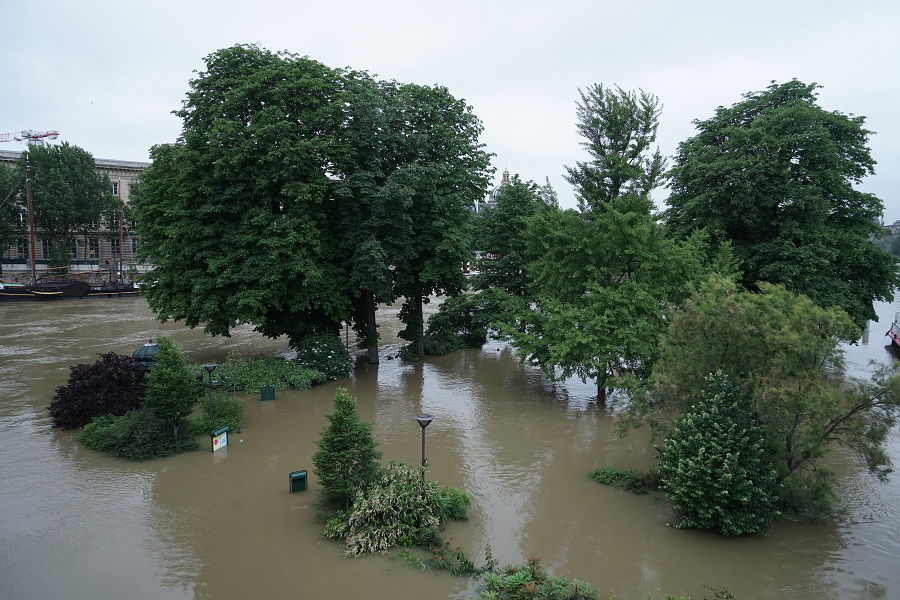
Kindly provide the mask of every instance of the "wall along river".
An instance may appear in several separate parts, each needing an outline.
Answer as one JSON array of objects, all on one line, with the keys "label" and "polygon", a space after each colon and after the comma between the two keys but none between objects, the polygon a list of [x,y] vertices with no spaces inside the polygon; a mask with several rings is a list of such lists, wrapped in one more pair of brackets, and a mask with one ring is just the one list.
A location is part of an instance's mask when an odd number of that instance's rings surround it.
[{"label": "wall along river", "polygon": [[[130,353],[151,336],[171,335],[193,362],[222,361],[230,348],[247,355],[287,353],[286,340],[266,340],[248,328],[237,329],[231,338],[213,338],[176,324],[156,323],[143,298],[0,304],[0,599],[309,598],[425,599],[475,597],[476,584],[445,572],[421,572],[390,556],[345,559],[340,544],[321,538],[316,513],[317,484],[310,459],[337,386],[350,388],[364,420],[371,421],[384,460],[420,461],[420,430],[412,416],[425,411],[436,417],[426,432],[430,479],[465,489],[473,498],[469,522],[450,522],[444,535],[480,561],[487,543],[500,563],[515,563],[535,555],[553,570],[594,583],[603,598],[636,599],[683,591],[701,598],[711,587],[728,587],[739,599],[900,598],[900,475],[883,484],[847,465],[842,454],[832,457],[839,470],[846,517],[828,524],[776,523],[768,535],[728,539],[710,533],[669,527],[677,518],[665,498],[656,493],[639,496],[598,485],[587,476],[595,467],[609,465],[640,469],[651,465],[653,451],[642,430],[617,439],[612,415],[593,401],[594,384],[547,382],[536,369],[521,365],[509,347],[492,341],[481,350],[464,350],[409,366],[387,356],[398,352],[398,306],[378,310],[383,340],[381,365],[360,364],[353,378],[303,391],[279,392],[274,402],[261,402],[258,395],[240,395],[246,407],[243,433],[232,435],[228,448],[215,454],[204,450],[144,463],[125,462],[82,448],[74,431],[53,430],[45,408],[54,389],[66,381],[70,365],[93,361],[100,352]],[[883,335],[900,303],[877,305],[879,318],[864,343],[847,348],[850,374],[864,374],[869,360],[894,361]],[[288,494],[288,472],[310,469],[310,490]],[[888,453],[900,465],[900,433],[892,432]]]}]

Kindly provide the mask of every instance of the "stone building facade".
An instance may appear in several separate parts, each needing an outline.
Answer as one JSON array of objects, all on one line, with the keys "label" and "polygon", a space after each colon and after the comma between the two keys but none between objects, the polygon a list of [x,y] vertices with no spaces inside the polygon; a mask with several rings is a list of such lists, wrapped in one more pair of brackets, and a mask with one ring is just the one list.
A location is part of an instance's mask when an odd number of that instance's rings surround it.
[{"label": "stone building facade", "polygon": [[[119,269],[119,232],[106,229],[97,229],[95,234],[76,238],[70,246],[70,270],[75,273],[96,271],[100,278],[115,274]],[[27,214],[22,210],[18,224],[22,232],[20,238],[1,250],[3,280],[29,280],[31,275],[30,256],[30,243],[27,227]],[[127,204],[129,200],[130,190],[140,174],[151,163],[103,159],[95,159],[96,169],[108,176],[112,186],[112,192]],[[128,279],[128,274],[145,272],[150,266],[137,263],[134,259],[138,242],[132,223],[124,223],[122,240],[123,246],[121,269]],[[47,273],[49,255],[49,243],[42,238],[41,231],[37,229],[35,244],[35,267],[41,273]],[[19,159],[21,151],[0,151],[0,168],[13,168]]]}]

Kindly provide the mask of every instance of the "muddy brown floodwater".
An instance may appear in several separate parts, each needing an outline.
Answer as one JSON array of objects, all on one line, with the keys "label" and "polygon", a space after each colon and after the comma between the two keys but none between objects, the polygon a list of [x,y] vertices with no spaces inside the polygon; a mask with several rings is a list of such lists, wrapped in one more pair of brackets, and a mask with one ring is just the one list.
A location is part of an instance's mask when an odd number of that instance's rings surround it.
[{"label": "muddy brown floodwater", "polygon": [[[469,522],[451,522],[445,536],[478,557],[488,543],[503,564],[538,555],[553,570],[589,581],[600,589],[601,597],[644,598],[650,593],[683,591],[702,598],[707,586],[728,587],[739,599],[900,598],[900,484],[896,475],[886,484],[847,468],[841,482],[847,515],[836,523],[821,524],[777,523],[768,535],[727,540],[712,534],[668,527],[677,518],[660,494],[638,496],[595,484],[587,475],[595,466],[648,467],[653,455],[642,431],[618,440],[612,417],[592,401],[593,384],[546,382],[536,369],[522,366],[509,348],[497,342],[408,366],[386,358],[398,350],[396,307],[378,311],[385,342],[379,366],[361,365],[353,378],[302,392],[281,392],[273,403],[245,394],[245,426],[219,454],[201,451],[144,463],[127,463],[80,447],[75,432],[52,430],[45,408],[54,388],[66,381],[69,365],[91,361],[101,352],[129,353],[150,336],[172,335],[194,362],[222,360],[232,347],[246,354],[287,352],[285,340],[268,340],[243,327],[230,338],[211,338],[196,330],[155,322],[143,298],[0,304],[0,598],[46,600],[52,598],[210,598],[409,599],[474,597],[475,585],[444,572],[420,572],[387,555],[347,560],[336,542],[321,539],[314,508],[318,485],[311,473],[309,492],[288,494],[288,472],[310,468],[314,443],[331,410],[334,388],[345,385],[358,399],[361,416],[372,423],[384,457],[416,464],[420,457],[420,431],[412,416],[427,411],[436,417],[427,431],[428,478],[467,490],[473,498]],[[867,343],[847,350],[852,372],[864,373],[868,359],[892,360],[882,335],[898,305],[882,304]],[[900,436],[894,431],[888,452],[900,464]]]}]

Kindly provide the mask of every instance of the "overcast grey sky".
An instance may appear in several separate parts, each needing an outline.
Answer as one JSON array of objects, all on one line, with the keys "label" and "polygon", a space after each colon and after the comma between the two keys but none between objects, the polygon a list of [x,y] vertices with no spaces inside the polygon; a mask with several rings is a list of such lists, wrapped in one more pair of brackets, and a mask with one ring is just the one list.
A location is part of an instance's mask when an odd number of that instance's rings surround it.
[{"label": "overcast grey sky", "polygon": [[[257,43],[266,48],[306,55],[330,66],[349,66],[401,81],[448,86],[453,94],[466,99],[484,124],[483,141],[495,155],[496,180],[504,168],[541,183],[548,175],[565,206],[575,206],[572,189],[563,179],[564,166],[585,157],[574,128],[577,89],[596,82],[653,92],[664,104],[658,141],[663,154],[673,155],[678,142],[695,133],[691,120],[709,118],[717,106],[736,103],[743,93],[792,78],[821,83],[820,103],[827,109],[866,116],[877,173],[861,186],[884,200],[886,222],[900,219],[900,94],[898,37],[900,2],[759,1],[551,2],[398,2],[382,1],[278,2],[58,2],[2,0],[0,133],[32,129],[59,129],[62,139],[85,148],[97,157],[147,161],[150,146],[176,139],[181,124],[170,112],[179,107],[193,70],[202,68],[204,55],[235,43]],[[24,149],[22,143],[3,143],[0,149]]]}]

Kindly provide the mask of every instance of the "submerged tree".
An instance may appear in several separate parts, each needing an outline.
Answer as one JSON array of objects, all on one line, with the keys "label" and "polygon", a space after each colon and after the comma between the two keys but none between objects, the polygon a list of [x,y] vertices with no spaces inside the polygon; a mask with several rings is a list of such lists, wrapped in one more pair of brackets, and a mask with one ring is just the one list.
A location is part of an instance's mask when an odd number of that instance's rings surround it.
[{"label": "submerged tree", "polygon": [[751,405],[727,375],[720,371],[707,377],[706,386],[691,406],[680,418],[658,453],[661,488],[683,518],[678,527],[692,527],[715,530],[724,535],[742,535],[763,532],[778,515],[776,504],[778,499],[775,469],[769,459],[764,437]]},{"label": "submerged tree", "polygon": [[822,109],[817,102],[816,85],[793,81],[770,85],[766,90],[746,94],[744,100],[728,108],[719,107],[712,118],[695,122],[699,134],[681,143],[671,173],[672,193],[669,197],[668,224],[683,237],[699,229],[707,229],[714,243],[730,241],[740,262],[741,284],[754,290],[758,280],[779,284],[809,297],[822,307],[838,306],[848,312],[859,327],[874,317],[873,300],[890,300],[900,280],[895,259],[871,243],[869,237],[878,231],[883,207],[880,199],[852,187],[875,170],[868,143],[871,132],[863,128],[864,118]]},{"label": "submerged tree", "polygon": [[650,192],[660,181],[663,165],[659,152],[649,150],[655,138],[659,108],[654,96],[595,86],[584,93],[578,110],[579,126],[592,160],[567,169],[579,199],[581,211],[546,209],[527,219],[524,239],[534,309],[524,311],[516,325],[503,328],[520,353],[552,377],[576,376],[597,381],[598,400],[605,401],[609,378],[633,373],[645,375],[657,351],[657,340],[671,310],[687,293],[687,284],[700,270],[700,238],[681,244],[669,240],[653,213]]},{"label": "submerged tree", "polygon": [[653,370],[652,402],[648,405],[636,398],[630,407],[634,411],[646,410],[665,430],[672,414],[688,411],[696,403],[707,374],[720,370],[734,381],[748,400],[760,423],[771,461],[775,467],[785,511],[812,516],[828,514],[832,489],[825,470],[818,462],[830,447],[839,445],[854,451],[871,472],[883,479],[890,470],[890,459],[885,450],[886,437],[900,416],[900,379],[889,366],[877,368],[871,380],[842,380],[844,363],[840,344],[856,339],[856,327],[848,315],[838,308],[823,309],[804,296],[794,294],[779,286],[763,283],[758,293],[740,291],[733,281],[713,275],[688,301],[674,318],[660,345],[662,350]]},{"label": "submerged tree", "polygon": [[268,52],[252,46],[234,46],[206,56],[206,69],[190,82],[191,88],[179,114],[184,128],[177,144],[156,146],[151,153],[153,164],[141,175],[142,187],[135,201],[141,248],[156,266],[144,277],[144,293],[159,318],[183,320],[192,327],[202,324],[210,334],[225,335],[237,324],[250,323],[266,336],[288,335],[293,343],[313,332],[335,332],[350,310],[339,269],[333,259],[334,245],[326,219],[329,154],[333,151],[341,113],[335,100],[339,92],[338,74],[314,60]]},{"label": "submerged tree", "polygon": [[179,428],[184,435],[187,426],[186,417],[191,414],[198,399],[200,390],[192,373],[188,367],[184,356],[179,347],[169,337],[158,337],[157,342],[159,351],[156,357],[156,363],[146,377],[146,392],[143,404],[160,420],[172,427],[172,439],[179,440]]},{"label": "submerged tree", "polygon": [[362,422],[356,408],[356,400],[343,388],[338,388],[334,398],[335,410],[328,417],[329,423],[323,430],[320,437],[316,442],[317,449],[313,456],[314,471],[321,487],[321,499],[324,506],[330,509],[344,510],[350,507],[358,493],[362,492],[376,480],[379,474],[379,460],[381,455],[372,436],[370,423]]}]

